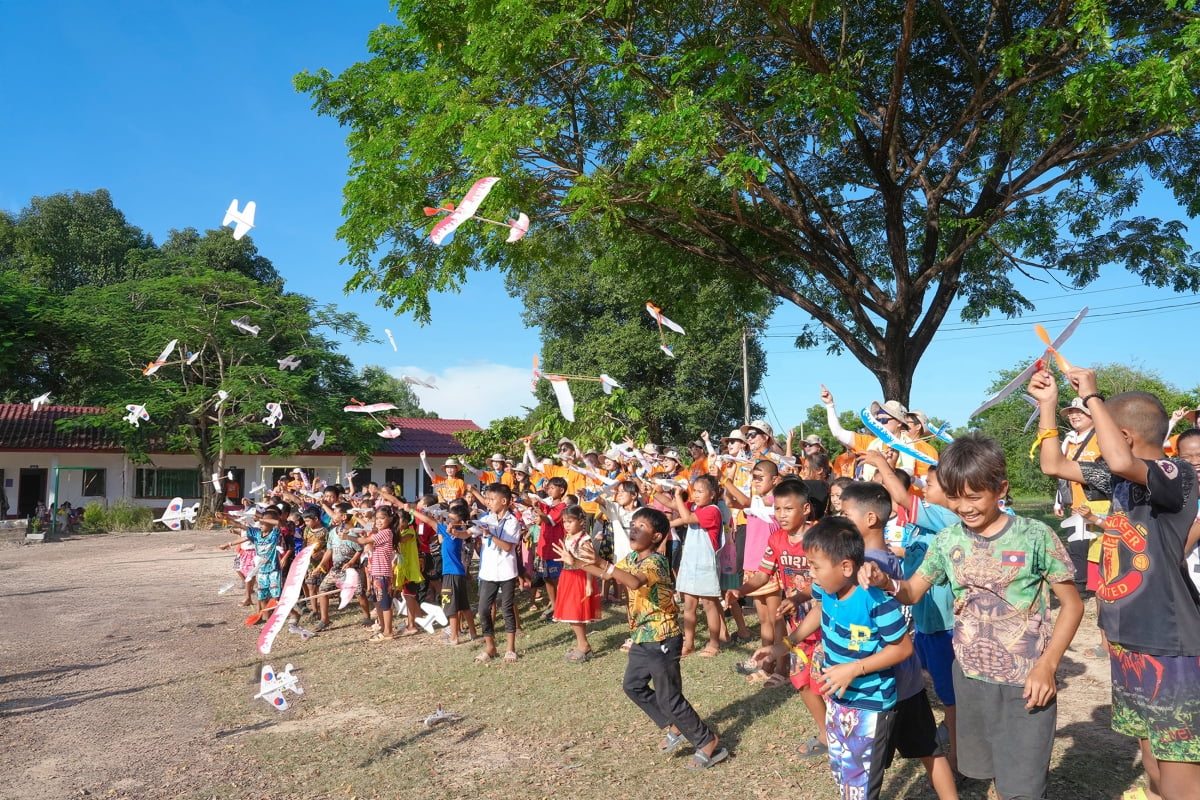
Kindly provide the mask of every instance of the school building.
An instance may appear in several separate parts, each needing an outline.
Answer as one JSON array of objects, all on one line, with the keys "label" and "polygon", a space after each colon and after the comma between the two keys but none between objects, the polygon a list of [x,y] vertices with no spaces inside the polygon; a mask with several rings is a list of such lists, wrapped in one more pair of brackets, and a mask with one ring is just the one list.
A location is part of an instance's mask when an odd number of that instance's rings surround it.
[{"label": "school building", "polygon": [[[60,506],[66,501],[76,508],[96,501],[107,507],[120,499],[161,511],[173,497],[182,497],[186,506],[201,500],[201,493],[214,494],[211,475],[201,475],[196,459],[184,453],[150,452],[146,463],[131,460],[114,437],[100,428],[81,426],[66,431],[55,423],[60,420],[105,412],[103,408],[78,406],[42,406],[35,411],[30,404],[0,404],[0,508],[6,519],[27,518],[40,506]],[[330,483],[349,484],[352,470],[354,485],[360,487],[373,480],[397,484],[400,494],[411,499],[430,490],[430,483],[421,466],[418,453],[425,451],[431,467],[438,470],[446,458],[470,452],[452,436],[463,430],[480,430],[471,420],[388,418],[388,423],[403,430],[396,439],[380,439],[380,446],[367,467],[354,467],[354,457],[331,450],[303,451],[286,458],[268,454],[227,454],[224,467],[248,497],[259,484],[270,487],[290,470],[297,467]]]}]

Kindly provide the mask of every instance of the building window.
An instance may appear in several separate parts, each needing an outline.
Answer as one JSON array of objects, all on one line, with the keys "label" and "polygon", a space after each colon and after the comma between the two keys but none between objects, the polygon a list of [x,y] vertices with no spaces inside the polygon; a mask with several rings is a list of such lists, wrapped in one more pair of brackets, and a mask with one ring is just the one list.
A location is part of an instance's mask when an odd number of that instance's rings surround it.
[{"label": "building window", "polygon": [[200,470],[176,469],[137,469],[135,480],[135,497],[141,499],[155,499],[180,497],[189,498],[200,497]]},{"label": "building window", "polygon": [[85,497],[102,497],[106,495],[106,469],[99,468],[97,469],[87,469],[83,470],[83,480],[82,495]]}]

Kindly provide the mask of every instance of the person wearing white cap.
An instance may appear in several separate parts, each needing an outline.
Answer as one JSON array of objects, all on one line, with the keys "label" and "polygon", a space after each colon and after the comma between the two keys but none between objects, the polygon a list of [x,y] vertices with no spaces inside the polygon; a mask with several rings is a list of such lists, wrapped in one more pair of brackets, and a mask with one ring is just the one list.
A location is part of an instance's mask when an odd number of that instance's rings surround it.
[{"label": "person wearing white cap", "polygon": [[[869,434],[862,434],[845,430],[839,421],[832,393],[822,384],[820,399],[826,409],[828,427],[837,440],[852,450],[858,452],[877,450],[896,457],[895,467],[903,470],[911,476],[915,473],[915,459],[908,455],[887,448],[879,438]],[[883,403],[871,402],[870,411],[876,422],[893,436],[902,441],[907,442],[912,441],[907,434],[907,408],[897,400],[888,400]],[[876,469],[869,465],[863,465],[861,480],[872,480]]]}]

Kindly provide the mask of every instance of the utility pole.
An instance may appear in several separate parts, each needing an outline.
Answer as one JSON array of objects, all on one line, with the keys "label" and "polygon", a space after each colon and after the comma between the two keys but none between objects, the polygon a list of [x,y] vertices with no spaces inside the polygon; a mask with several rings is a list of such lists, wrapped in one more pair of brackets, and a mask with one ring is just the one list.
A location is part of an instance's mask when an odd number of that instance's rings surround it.
[{"label": "utility pole", "polygon": [[747,328],[743,328],[741,343],[743,375],[743,400],[744,420],[745,424],[750,424],[750,402],[749,381],[748,358],[747,333]]}]

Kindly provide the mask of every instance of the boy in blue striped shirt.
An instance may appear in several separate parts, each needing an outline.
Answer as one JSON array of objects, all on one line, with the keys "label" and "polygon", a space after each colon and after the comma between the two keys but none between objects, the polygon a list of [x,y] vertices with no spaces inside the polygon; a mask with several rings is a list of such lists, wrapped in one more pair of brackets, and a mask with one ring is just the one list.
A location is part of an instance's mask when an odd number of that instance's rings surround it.
[{"label": "boy in blue striped shirt", "polygon": [[864,540],[853,523],[844,518],[829,516],[805,533],[803,545],[809,561],[813,583],[813,608],[800,626],[789,635],[798,642],[820,627],[825,648],[820,690],[828,696],[826,723],[831,769],[841,797],[871,800],[879,797],[897,697],[893,666],[912,655],[913,647],[899,602],[877,588],[858,586],[858,572],[864,562]]}]

